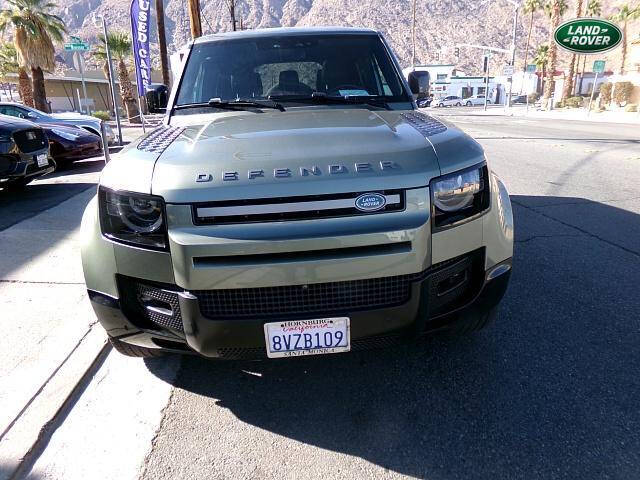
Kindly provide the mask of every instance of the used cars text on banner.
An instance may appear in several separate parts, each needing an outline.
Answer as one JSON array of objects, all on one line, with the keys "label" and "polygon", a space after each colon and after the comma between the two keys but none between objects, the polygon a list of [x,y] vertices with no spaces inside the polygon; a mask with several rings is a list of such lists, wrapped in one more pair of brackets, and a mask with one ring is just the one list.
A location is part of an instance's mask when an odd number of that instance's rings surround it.
[{"label": "used cars text on banner", "polygon": [[143,96],[151,82],[151,67],[149,47],[149,28],[150,6],[150,0],[133,0],[130,9],[131,19],[132,39],[138,95]]}]

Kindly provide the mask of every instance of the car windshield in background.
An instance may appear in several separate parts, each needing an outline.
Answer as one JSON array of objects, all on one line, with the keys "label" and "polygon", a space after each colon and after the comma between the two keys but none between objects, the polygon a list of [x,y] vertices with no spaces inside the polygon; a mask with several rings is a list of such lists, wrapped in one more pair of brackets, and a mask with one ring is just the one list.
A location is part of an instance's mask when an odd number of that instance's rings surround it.
[{"label": "car windshield in background", "polygon": [[[318,99],[329,97],[347,97],[364,101],[369,97],[380,100],[386,105],[396,102],[410,102],[401,80],[380,38],[376,35],[305,35],[216,41],[194,45],[177,96],[176,106],[203,105],[214,99],[222,101],[271,99],[278,102],[298,105],[306,103],[313,104],[323,103]],[[336,102],[325,102],[332,105]]]}]

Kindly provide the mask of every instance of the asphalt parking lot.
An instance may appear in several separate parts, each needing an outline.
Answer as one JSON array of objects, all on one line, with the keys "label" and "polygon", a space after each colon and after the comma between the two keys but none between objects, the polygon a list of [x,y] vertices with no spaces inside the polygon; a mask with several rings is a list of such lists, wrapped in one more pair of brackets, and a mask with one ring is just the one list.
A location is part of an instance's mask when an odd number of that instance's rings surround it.
[{"label": "asphalt parking lot", "polygon": [[[488,329],[460,340],[437,336],[393,349],[267,362],[214,362],[194,357],[169,357],[144,361],[108,354],[30,464],[32,478],[134,478],[157,479],[194,478],[289,478],[568,479],[635,478],[640,476],[640,347],[640,135],[636,126],[474,115],[467,108],[434,111],[464,129],[483,145],[488,158],[511,192],[515,218],[516,238],[513,277],[498,320]],[[80,197],[96,180],[98,167],[87,164],[75,173],[40,181],[27,188],[24,198],[0,194],[1,230],[17,225],[36,214],[37,206]]]}]

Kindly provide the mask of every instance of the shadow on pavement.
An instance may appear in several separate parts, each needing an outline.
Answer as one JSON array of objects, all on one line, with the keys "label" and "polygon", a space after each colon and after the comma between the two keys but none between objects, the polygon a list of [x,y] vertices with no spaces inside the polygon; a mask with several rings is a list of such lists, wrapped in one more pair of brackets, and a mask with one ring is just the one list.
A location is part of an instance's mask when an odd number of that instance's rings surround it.
[{"label": "shadow on pavement", "polygon": [[0,190],[0,231],[49,209],[92,187],[95,188],[95,183],[58,183],[54,184],[44,183],[36,183],[27,185],[24,189],[18,191]]},{"label": "shadow on pavement", "polygon": [[[190,432],[213,422],[217,406],[227,409],[242,422],[320,448],[356,456],[392,471],[421,478],[582,478],[636,478],[640,471],[640,375],[640,352],[638,286],[640,282],[640,252],[617,244],[625,232],[639,238],[640,217],[632,212],[582,199],[513,196],[517,236],[512,281],[496,324],[481,332],[455,341],[438,337],[400,348],[352,354],[247,363],[217,362],[186,356],[174,386],[196,394],[190,402],[205,402],[207,414],[194,418],[188,405],[176,404],[173,413]],[[578,229],[568,225],[578,200],[590,222],[602,224],[602,234],[591,235],[588,223]],[[182,448],[193,449],[193,454],[218,456],[218,447],[194,433]],[[157,363],[147,362],[148,369],[163,378]],[[615,228],[620,231],[608,238],[606,231]]]}]

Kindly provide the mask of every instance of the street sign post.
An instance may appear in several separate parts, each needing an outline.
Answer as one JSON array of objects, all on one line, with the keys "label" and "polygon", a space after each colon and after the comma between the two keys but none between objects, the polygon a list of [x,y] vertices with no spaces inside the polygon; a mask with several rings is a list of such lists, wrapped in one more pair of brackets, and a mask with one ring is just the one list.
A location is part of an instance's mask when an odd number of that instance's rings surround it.
[{"label": "street sign post", "polygon": [[513,75],[514,71],[514,66],[512,65],[505,65],[503,68],[503,75],[509,77]]},{"label": "street sign post", "polygon": [[598,73],[603,73],[605,68],[605,61],[603,60],[595,60],[593,64],[593,72]]},{"label": "street sign post", "polygon": [[[86,113],[89,114],[89,110],[86,89],[86,85],[84,75],[84,65],[83,52],[90,51],[90,45],[79,38],[71,35],[71,42],[65,43],[64,46],[64,50],[74,52],[78,65],[78,70],[80,71],[84,98],[84,105],[86,109]],[[79,105],[81,113],[83,112],[82,105]]]},{"label": "street sign post", "polygon": [[591,93],[587,116],[589,116],[591,109],[594,94],[597,85],[598,75],[599,74],[604,72],[605,65],[605,61],[601,60],[595,60],[593,66],[593,71],[595,74],[594,81]]}]

